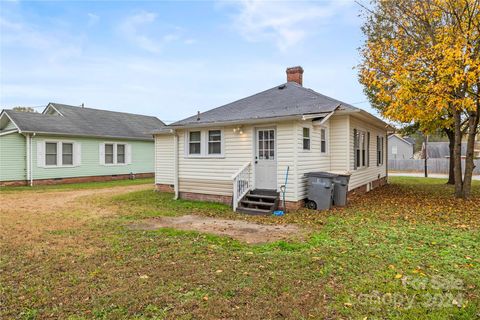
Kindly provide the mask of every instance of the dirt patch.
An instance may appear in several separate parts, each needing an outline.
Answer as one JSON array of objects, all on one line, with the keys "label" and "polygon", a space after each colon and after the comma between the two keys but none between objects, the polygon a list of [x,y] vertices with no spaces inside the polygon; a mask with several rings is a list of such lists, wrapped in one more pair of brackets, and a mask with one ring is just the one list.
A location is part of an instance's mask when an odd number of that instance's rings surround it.
[{"label": "dirt patch", "polygon": [[2,205],[1,212],[4,213],[8,212],[23,213],[39,213],[50,212],[72,207],[77,199],[88,196],[114,196],[120,194],[144,190],[153,188],[152,184],[147,184],[143,185],[121,186],[110,187],[108,188],[59,191],[35,192],[25,192],[0,194],[0,198]]},{"label": "dirt patch", "polygon": [[220,219],[193,215],[186,215],[178,217],[162,217],[145,220],[140,223],[130,225],[130,228],[136,230],[153,230],[161,228],[173,228],[181,230],[196,231],[210,233],[223,236],[229,236],[235,239],[251,244],[255,244],[271,242],[280,240],[297,239],[302,238],[305,234],[305,230],[293,224],[273,225],[262,224],[239,220]]}]

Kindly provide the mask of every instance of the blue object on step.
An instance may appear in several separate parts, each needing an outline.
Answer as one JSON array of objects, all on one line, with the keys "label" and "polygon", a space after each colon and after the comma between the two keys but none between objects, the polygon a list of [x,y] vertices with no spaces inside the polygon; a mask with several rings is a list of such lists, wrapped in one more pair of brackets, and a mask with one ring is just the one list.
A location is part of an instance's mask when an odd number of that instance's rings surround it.
[{"label": "blue object on step", "polygon": [[277,210],[273,212],[273,215],[278,216],[282,216],[284,215],[284,211],[278,210]]}]

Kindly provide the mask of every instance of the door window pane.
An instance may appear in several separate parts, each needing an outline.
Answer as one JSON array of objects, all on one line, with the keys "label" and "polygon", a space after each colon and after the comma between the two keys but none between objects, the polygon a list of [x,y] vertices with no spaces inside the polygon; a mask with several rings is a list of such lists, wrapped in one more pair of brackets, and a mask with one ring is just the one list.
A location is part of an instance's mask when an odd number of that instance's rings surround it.
[{"label": "door window pane", "polygon": [[112,144],[105,144],[105,163],[108,164],[113,164],[114,149],[114,145]]},{"label": "door window pane", "polygon": [[57,143],[46,143],[46,165],[57,165]]},{"label": "door window pane", "polygon": [[125,145],[121,144],[118,144],[117,147],[117,163],[125,164]]},{"label": "door window pane", "polygon": [[73,165],[73,144],[71,143],[62,143],[62,165]]}]

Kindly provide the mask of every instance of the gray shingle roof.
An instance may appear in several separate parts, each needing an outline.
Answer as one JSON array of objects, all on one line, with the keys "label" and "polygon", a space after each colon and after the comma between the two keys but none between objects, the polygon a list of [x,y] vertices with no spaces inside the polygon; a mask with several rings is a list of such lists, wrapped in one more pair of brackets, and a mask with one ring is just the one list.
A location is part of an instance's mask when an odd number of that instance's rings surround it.
[{"label": "gray shingle roof", "polygon": [[185,126],[197,124],[205,124],[219,122],[230,122],[268,118],[272,118],[292,116],[331,112],[337,109],[342,110],[356,110],[357,108],[335,99],[326,96],[307,88],[301,86],[294,82],[288,82],[286,83],[253,95],[205,112],[200,114],[200,119],[198,120],[196,115],[171,124],[171,126]]},{"label": "gray shingle roof", "polygon": [[105,137],[147,140],[151,140],[153,131],[163,128],[166,125],[156,117],[133,114],[72,106],[54,103],[49,103],[64,116],[37,113],[21,112],[10,110],[4,110],[7,114],[15,123],[21,131],[28,132],[37,132],[57,134]]}]

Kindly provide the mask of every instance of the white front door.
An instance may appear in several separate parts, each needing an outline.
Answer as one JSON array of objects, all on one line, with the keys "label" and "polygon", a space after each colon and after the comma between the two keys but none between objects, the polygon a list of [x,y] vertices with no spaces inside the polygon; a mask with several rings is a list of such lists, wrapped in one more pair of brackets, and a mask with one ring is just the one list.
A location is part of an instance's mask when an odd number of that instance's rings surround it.
[{"label": "white front door", "polygon": [[276,158],[276,137],[274,128],[257,128],[256,133],[255,167],[255,188],[260,189],[271,189],[276,190],[277,179]]}]

